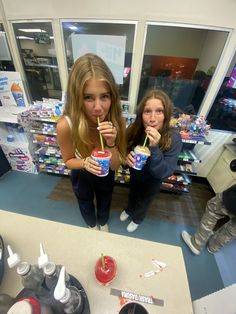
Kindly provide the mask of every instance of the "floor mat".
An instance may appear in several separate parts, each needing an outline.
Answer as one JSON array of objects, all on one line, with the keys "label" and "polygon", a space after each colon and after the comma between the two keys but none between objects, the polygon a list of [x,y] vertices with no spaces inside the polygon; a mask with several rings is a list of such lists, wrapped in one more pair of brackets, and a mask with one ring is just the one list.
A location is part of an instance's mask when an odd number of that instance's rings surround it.
[{"label": "floor mat", "polygon": [[[162,191],[155,198],[152,203],[147,215],[148,218],[158,219],[180,224],[184,224],[192,226],[197,226],[204,211],[206,203],[214,194],[208,183],[203,180],[192,182],[189,193],[178,194],[170,192]],[[74,193],[73,193],[69,177],[63,177],[48,196],[49,199],[73,203],[77,202]],[[112,210],[121,212],[125,207],[127,203],[128,193],[128,186],[122,185],[115,185],[112,202],[111,206]]]}]

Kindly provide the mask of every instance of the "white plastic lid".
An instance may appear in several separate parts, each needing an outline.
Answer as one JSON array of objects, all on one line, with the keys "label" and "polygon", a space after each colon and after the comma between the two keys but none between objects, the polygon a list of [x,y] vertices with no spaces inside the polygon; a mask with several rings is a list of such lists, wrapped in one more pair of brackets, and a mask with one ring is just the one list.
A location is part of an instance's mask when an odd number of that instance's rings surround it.
[{"label": "white plastic lid", "polygon": [[22,262],[17,268],[17,272],[19,275],[23,275],[23,276],[29,272],[30,270],[30,265],[26,262]]},{"label": "white plastic lid", "polygon": [[42,243],[40,243],[40,256],[38,258],[38,264],[39,268],[43,268],[44,267],[49,263],[49,259],[47,254],[45,253]]},{"label": "white plastic lid", "polygon": [[17,314],[21,313],[28,314],[33,314],[33,312],[31,304],[29,302],[22,300],[17,302],[8,310],[7,314]]},{"label": "white plastic lid", "polygon": [[10,245],[7,246],[9,257],[7,259],[8,265],[11,269],[12,268],[20,263],[20,258],[18,254],[17,253],[13,253],[12,249],[11,249]]},{"label": "white plastic lid", "polygon": [[56,267],[55,263],[50,262],[43,268],[44,270],[44,272],[45,274],[50,276],[51,275],[56,271]]},{"label": "white plastic lid", "polygon": [[60,272],[57,284],[54,291],[54,298],[62,303],[67,303],[69,300],[71,296],[71,293],[69,289],[67,287],[66,289],[65,280],[65,267],[63,266],[60,271]]}]

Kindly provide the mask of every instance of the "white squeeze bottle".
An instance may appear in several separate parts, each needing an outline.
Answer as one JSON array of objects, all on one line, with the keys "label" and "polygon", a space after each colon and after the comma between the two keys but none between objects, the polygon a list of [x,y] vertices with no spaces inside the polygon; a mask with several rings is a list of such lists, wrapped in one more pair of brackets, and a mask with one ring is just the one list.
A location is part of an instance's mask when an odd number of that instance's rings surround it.
[{"label": "white squeeze bottle", "polygon": [[44,280],[44,275],[43,270],[39,269],[40,268],[36,265],[30,265],[29,263],[25,262],[21,262],[19,255],[17,253],[13,253],[12,249],[11,248],[9,244],[7,247],[9,255],[7,261],[10,268],[17,266],[17,272],[21,277],[22,284],[24,288],[32,290],[36,293],[39,294],[43,291],[42,284]]},{"label": "white squeeze bottle", "polygon": [[61,269],[58,281],[54,291],[54,297],[55,299],[63,304],[63,307],[64,313],[69,314],[78,314],[82,313],[83,309],[83,299],[79,290],[74,286],[70,286],[66,287],[65,282],[65,269],[64,265]]},{"label": "white squeeze bottle", "polygon": [[[47,254],[45,252],[42,243],[40,243],[40,255],[38,259],[38,265],[41,270],[42,268],[45,275],[45,283],[47,288],[51,290],[54,289],[58,281],[59,276],[62,265],[57,265],[54,263],[49,261],[49,258]],[[66,283],[68,283],[70,279],[69,275],[66,273],[65,277]]]}]

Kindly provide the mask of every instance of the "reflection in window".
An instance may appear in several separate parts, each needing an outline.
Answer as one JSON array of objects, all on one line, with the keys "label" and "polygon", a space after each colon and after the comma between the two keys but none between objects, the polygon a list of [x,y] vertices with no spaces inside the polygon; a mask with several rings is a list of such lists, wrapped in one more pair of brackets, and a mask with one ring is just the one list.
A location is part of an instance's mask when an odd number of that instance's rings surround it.
[{"label": "reflection in window", "polygon": [[207,119],[213,129],[217,129],[222,130],[236,132],[236,52],[234,56],[230,65],[227,73],[217,95],[209,113]]},{"label": "reflection in window", "polygon": [[34,22],[30,23],[13,23],[13,26],[22,62],[25,72],[30,94],[33,101],[40,100],[44,97],[49,98],[61,99],[61,86],[56,55],[52,27],[50,22]]},{"label": "reflection in window", "polygon": [[6,34],[2,23],[0,23],[0,71],[15,71],[15,70],[12,59],[6,36]]},{"label": "reflection in window", "polygon": [[[128,100],[131,67],[134,37],[135,25],[133,24],[126,24],[104,23],[75,22],[62,22],[63,27],[64,39],[66,52],[68,69],[70,69],[74,62],[76,58],[74,58],[73,54],[75,47],[75,43],[73,40],[73,36],[76,34],[93,35],[91,36],[98,35],[121,36],[126,36],[125,45],[125,55],[123,75],[122,81],[119,85],[120,92],[122,100]],[[91,46],[89,44],[83,47],[84,53],[91,52],[95,52],[90,50]]]},{"label": "reflection in window", "polygon": [[167,92],[171,98],[177,111],[192,114],[197,114],[202,102],[223,49],[229,32],[222,31],[166,26],[152,25],[148,25],[144,56],[139,90],[138,101],[140,100],[148,89],[161,89]]}]

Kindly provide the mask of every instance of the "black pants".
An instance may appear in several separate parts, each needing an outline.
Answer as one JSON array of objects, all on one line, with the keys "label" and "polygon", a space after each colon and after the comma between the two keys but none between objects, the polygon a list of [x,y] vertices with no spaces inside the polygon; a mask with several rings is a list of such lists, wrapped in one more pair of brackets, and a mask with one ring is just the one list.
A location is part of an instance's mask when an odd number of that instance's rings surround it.
[{"label": "black pants", "polygon": [[[109,174],[104,177],[99,177],[88,172],[84,170],[72,170],[71,175],[71,179],[73,190],[77,198],[79,205],[81,213],[85,221],[89,226],[94,227],[97,223],[100,225],[105,225],[109,219],[110,207],[112,198],[112,194],[114,186],[114,171],[110,170]],[[94,200],[94,196],[96,196],[97,214],[95,210]]]},{"label": "black pants", "polygon": [[126,209],[125,210],[127,214],[131,217],[133,222],[137,224],[141,223],[145,217],[151,203],[155,196],[160,190],[160,186],[161,182],[149,183],[140,182],[131,176],[130,181],[130,189],[128,199],[128,205]]}]

